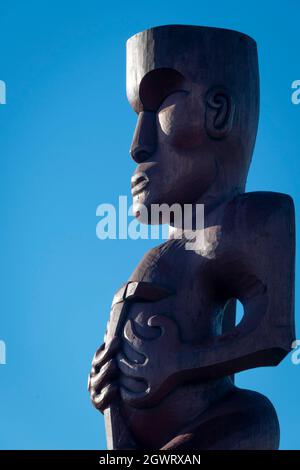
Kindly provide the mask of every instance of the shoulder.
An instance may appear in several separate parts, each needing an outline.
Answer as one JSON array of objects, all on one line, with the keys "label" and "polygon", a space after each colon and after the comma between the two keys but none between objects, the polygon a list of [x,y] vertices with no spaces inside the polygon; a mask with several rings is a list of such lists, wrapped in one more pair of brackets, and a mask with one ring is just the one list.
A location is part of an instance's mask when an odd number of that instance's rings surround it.
[{"label": "shoulder", "polygon": [[241,194],[228,203],[225,212],[225,218],[224,223],[234,225],[235,230],[246,230],[251,232],[281,229],[287,226],[291,229],[294,229],[294,224],[295,212],[293,200],[289,195],[275,192],[264,192],[252,192]]}]

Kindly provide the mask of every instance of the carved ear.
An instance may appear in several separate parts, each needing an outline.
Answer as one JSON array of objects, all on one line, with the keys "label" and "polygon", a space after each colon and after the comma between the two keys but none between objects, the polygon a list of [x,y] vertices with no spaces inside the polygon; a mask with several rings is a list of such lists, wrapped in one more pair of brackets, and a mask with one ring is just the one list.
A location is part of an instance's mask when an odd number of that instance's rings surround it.
[{"label": "carved ear", "polygon": [[209,90],[206,96],[206,112],[205,117],[207,134],[214,139],[221,139],[230,133],[232,128],[235,106],[231,95],[224,87],[214,87]]}]

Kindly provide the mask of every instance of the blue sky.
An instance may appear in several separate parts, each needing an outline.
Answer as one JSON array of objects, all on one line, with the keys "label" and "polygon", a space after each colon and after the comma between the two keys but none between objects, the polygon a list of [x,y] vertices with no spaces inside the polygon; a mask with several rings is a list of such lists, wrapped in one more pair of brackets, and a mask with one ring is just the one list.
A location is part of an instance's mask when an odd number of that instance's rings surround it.
[{"label": "blue sky", "polygon": [[[248,190],[272,190],[291,194],[299,208],[299,146],[300,106],[291,105],[291,82],[300,78],[299,53],[299,21],[297,1],[196,1],[106,2],[90,0],[12,1],[2,0],[0,6],[0,80],[5,80],[7,87],[7,104],[0,107],[0,167],[1,209],[0,256],[1,260],[0,337],[7,344],[7,366],[0,365],[0,448],[5,449],[93,449],[106,448],[102,416],[91,407],[86,389],[87,376],[94,351],[102,339],[112,297],[115,291],[127,278],[143,254],[155,242],[143,240],[99,241],[95,234],[97,205],[104,202],[116,203],[120,194],[130,196],[130,177],[135,166],[127,155],[136,119],[125,96],[125,42],[128,37],[151,26],[174,23],[206,25],[237,29],[254,37],[258,43],[261,81],[261,109],[258,139],[247,186]],[[299,400],[300,366],[293,365],[289,356],[279,367],[243,372],[237,379],[238,385],[260,391],[268,396],[276,407],[281,425],[281,449],[300,449],[298,426],[300,415]]]}]

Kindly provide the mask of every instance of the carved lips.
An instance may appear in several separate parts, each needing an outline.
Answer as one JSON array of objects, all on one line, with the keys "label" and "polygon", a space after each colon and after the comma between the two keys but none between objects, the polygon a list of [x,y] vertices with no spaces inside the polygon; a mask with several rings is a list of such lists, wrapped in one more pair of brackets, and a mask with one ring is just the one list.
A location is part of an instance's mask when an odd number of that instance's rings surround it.
[{"label": "carved lips", "polygon": [[141,192],[147,186],[149,182],[149,178],[147,176],[144,172],[140,172],[133,175],[131,179],[131,191],[133,196],[134,196]]}]

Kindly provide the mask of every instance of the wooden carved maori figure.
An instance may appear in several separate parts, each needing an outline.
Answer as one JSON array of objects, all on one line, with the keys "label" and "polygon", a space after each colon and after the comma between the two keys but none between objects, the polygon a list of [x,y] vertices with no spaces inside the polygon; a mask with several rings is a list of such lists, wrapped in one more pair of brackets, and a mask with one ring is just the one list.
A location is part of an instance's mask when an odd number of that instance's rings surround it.
[{"label": "wooden carved maori figure", "polygon": [[[153,204],[181,205],[190,204],[195,211],[198,204],[204,205],[204,226],[200,229],[202,237],[192,250],[187,248],[188,237],[175,235],[180,229],[175,223],[169,239],[146,254],[126,283],[115,295],[104,342],[95,355],[89,379],[89,388],[93,404],[105,415],[108,449],[161,449],[180,450],[213,449],[277,449],[279,444],[279,425],[274,407],[266,397],[256,392],[240,389],[234,385],[234,373],[256,367],[277,365],[290,350],[294,335],[294,202],[288,195],[270,192],[245,193],[246,180],[256,138],[259,110],[259,77],[256,42],[240,32],[216,28],[172,25],[149,29],[130,38],[127,43],[127,94],[129,102],[138,116],[130,154],[137,164],[132,180],[132,194],[137,219],[141,216],[140,207],[147,207],[149,215]],[[237,326],[235,320],[235,299],[243,304],[244,316]],[[158,223],[149,216],[148,223]]]}]

